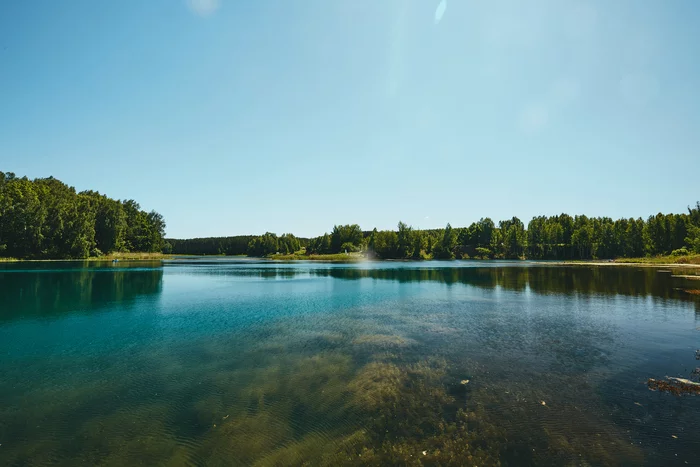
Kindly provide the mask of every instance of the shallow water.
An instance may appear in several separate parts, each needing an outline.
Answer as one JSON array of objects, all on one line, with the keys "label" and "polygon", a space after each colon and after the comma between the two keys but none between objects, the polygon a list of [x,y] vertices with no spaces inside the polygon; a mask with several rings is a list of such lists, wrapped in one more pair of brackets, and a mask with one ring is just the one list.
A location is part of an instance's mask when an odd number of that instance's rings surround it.
[{"label": "shallow water", "polygon": [[0,263],[0,465],[323,465],[356,464],[381,465],[698,465],[700,448],[700,397],[649,391],[647,378],[694,377],[696,349],[700,348],[700,299],[676,289],[690,286],[669,273],[647,268],[565,266],[518,262],[410,262],[349,264],[285,263],[201,259],[152,263]]}]

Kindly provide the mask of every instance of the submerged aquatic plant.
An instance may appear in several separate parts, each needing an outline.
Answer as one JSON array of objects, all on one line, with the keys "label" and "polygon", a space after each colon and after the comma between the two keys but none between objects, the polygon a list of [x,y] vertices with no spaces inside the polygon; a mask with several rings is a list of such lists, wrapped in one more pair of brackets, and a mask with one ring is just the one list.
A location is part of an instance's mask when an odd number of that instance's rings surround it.
[{"label": "submerged aquatic plant", "polygon": [[353,339],[352,344],[357,345],[361,345],[385,349],[406,347],[417,343],[413,340],[398,335],[376,334],[364,334]]},{"label": "submerged aquatic plant", "polygon": [[666,380],[658,380],[651,378],[647,381],[648,388],[655,391],[667,392],[678,396],[686,394],[700,394],[700,383],[688,380],[689,379],[670,377],[666,377]]},{"label": "submerged aquatic plant", "polygon": [[[40,463],[63,449],[66,458],[96,464],[145,459],[150,463],[225,465],[486,465],[542,463],[575,464],[616,464],[622,459],[641,459],[638,448],[631,447],[628,439],[600,416],[565,404],[566,399],[590,400],[590,390],[575,372],[557,372],[544,381],[513,370],[495,355],[487,361],[474,356],[454,338],[443,346],[425,343],[436,336],[416,331],[416,323],[393,318],[389,327],[377,311],[342,321],[344,325],[310,328],[286,320],[242,334],[203,339],[181,347],[132,357],[129,378],[121,387],[81,386],[89,391],[72,397],[48,388],[33,399],[44,399],[47,406],[30,415],[32,422],[50,412],[55,425],[77,410],[86,415],[72,430],[80,441],[63,443],[49,438],[24,450],[5,450],[0,459],[13,464]],[[0,420],[13,419],[8,428],[23,429],[18,416],[0,408]],[[545,344],[563,355],[566,364],[571,360],[564,344]],[[117,397],[130,397],[129,411],[120,410]],[[132,387],[147,387],[150,393],[131,394]],[[435,314],[435,326],[442,326],[443,318]],[[563,386],[575,393],[557,394]],[[168,394],[167,403],[153,393]],[[510,373],[499,372],[499,368],[509,368]],[[594,335],[596,342],[605,337]]]}]

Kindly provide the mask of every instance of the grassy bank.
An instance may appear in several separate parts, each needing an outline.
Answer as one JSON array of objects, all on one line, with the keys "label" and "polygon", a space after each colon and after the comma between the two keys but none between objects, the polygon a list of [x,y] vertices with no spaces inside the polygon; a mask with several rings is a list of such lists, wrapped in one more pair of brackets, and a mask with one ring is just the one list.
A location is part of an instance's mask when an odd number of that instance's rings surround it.
[{"label": "grassy bank", "polygon": [[700,255],[691,255],[686,257],[670,256],[666,256],[643,258],[621,258],[613,260],[576,260],[556,262],[552,262],[552,264],[593,266],[630,267],[644,267],[657,268],[661,267],[670,268],[685,269],[700,270]]},{"label": "grassy bank", "polygon": [[639,258],[620,258],[613,261],[616,263],[630,263],[653,264],[685,264],[700,265],[700,254],[696,255],[689,255],[675,256],[671,255],[665,256],[659,256]]},{"label": "grassy bank", "polygon": [[0,262],[16,262],[25,261],[40,262],[63,261],[98,261],[125,260],[131,261],[146,260],[158,260],[171,259],[177,255],[168,255],[160,253],[130,252],[132,253],[120,252],[97,257],[66,259],[29,259],[7,258],[0,258]]},{"label": "grassy bank", "polygon": [[99,257],[88,258],[88,260],[94,260],[98,261],[105,260],[112,260],[116,259],[121,260],[153,260],[172,259],[174,255],[159,253],[148,253],[140,252],[126,253],[123,252],[119,253],[113,253]]},{"label": "grassy bank", "polygon": [[344,254],[346,253],[330,254],[315,254],[309,255],[296,253],[294,254],[275,254],[268,257],[273,260],[280,260],[289,261],[300,260],[323,261],[346,261],[344,262],[362,261],[366,259],[361,253],[352,253]]}]

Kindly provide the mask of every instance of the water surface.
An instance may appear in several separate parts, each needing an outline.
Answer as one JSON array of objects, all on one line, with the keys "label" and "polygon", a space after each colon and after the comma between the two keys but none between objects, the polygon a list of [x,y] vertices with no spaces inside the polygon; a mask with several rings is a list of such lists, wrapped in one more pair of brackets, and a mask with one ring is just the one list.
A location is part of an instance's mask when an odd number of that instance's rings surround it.
[{"label": "water surface", "polygon": [[518,262],[410,262],[349,264],[285,263],[201,259],[160,263],[0,263],[0,465],[363,465],[498,465],[697,465],[700,448],[700,398],[649,391],[647,378],[694,377],[695,350],[700,348],[700,300],[682,290],[689,282],[653,268],[565,266]]}]

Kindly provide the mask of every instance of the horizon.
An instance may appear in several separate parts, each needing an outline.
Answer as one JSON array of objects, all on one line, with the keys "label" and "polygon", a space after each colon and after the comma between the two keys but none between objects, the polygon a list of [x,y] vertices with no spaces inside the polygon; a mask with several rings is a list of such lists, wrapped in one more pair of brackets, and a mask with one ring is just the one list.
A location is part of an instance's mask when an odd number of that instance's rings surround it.
[{"label": "horizon", "polygon": [[334,225],[358,223],[364,230],[393,230],[400,220],[421,230],[467,226],[483,217],[499,220],[561,214],[644,219],[657,213],[683,213],[700,198],[693,164],[699,166],[700,129],[700,61],[692,58],[699,39],[700,4],[687,0],[672,2],[535,1],[525,5],[513,0],[487,3],[457,1],[249,4],[212,0],[160,1],[101,5],[86,1],[63,4],[24,2],[0,6],[0,170],[35,179],[53,176],[79,191],[94,190],[116,199],[130,199],[165,216],[167,238],[186,239],[290,232],[307,239],[330,231]]}]

